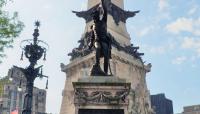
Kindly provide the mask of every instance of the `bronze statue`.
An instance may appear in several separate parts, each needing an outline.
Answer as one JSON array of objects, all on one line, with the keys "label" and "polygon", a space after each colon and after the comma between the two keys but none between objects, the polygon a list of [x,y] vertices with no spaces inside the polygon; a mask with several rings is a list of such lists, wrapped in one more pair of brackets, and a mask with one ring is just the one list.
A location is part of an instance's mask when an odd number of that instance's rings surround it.
[{"label": "bronze statue", "polygon": [[[96,53],[96,61],[91,71],[91,75],[94,76],[104,76],[108,75],[109,60],[111,57],[111,41],[107,34],[107,8],[109,7],[110,1],[111,0],[101,0],[101,2],[97,9],[92,12],[93,19],[94,23],[91,27],[92,32],[91,33],[89,45],[89,49],[92,49],[90,48],[95,47]],[[100,65],[100,58],[103,57],[104,57],[104,71],[101,70]]]}]

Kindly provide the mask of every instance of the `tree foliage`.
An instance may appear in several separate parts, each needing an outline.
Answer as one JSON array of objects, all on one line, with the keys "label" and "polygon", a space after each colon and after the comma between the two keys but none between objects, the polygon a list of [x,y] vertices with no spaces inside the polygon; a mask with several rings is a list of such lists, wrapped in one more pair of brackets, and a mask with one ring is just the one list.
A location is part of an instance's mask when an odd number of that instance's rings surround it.
[{"label": "tree foliage", "polygon": [[12,45],[14,41],[14,39],[18,37],[24,26],[24,25],[18,18],[18,13],[16,12],[12,13],[12,14],[7,11],[3,10],[3,7],[7,4],[8,0],[0,0],[0,64],[2,61],[1,59],[6,56],[4,52],[4,51],[6,48],[10,48],[14,47]]}]

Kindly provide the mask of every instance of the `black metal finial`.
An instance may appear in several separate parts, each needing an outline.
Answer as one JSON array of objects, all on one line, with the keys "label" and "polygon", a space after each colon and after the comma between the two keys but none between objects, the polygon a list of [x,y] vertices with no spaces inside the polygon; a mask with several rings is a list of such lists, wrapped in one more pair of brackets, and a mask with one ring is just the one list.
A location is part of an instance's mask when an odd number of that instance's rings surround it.
[{"label": "black metal finial", "polygon": [[34,45],[38,44],[37,43],[38,38],[39,34],[39,29],[40,23],[41,22],[37,21],[35,23],[36,29],[35,27],[33,35],[34,37]]},{"label": "black metal finial", "polygon": [[35,23],[35,25],[37,28],[40,27],[40,21],[37,20]]}]

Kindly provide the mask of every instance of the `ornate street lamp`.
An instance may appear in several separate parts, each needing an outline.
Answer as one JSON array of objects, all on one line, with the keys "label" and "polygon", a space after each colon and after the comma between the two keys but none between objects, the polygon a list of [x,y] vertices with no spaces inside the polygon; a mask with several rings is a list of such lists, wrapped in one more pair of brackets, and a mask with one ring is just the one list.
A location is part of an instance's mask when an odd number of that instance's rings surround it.
[{"label": "ornate street lamp", "polygon": [[[29,60],[30,64],[26,69],[17,67],[18,68],[23,72],[26,79],[26,93],[24,99],[23,109],[22,114],[31,114],[32,110],[32,102],[33,94],[34,80],[38,77],[43,78],[43,77],[47,78],[46,89],[48,88],[48,76],[44,76],[42,72],[42,69],[43,65],[39,66],[40,67],[35,68],[36,65],[38,60],[42,58],[43,55],[43,60],[46,60],[46,52],[48,49],[48,44],[41,40],[38,40],[39,33],[39,29],[40,23],[41,22],[37,21],[35,23],[36,28],[34,29],[33,38],[34,39],[30,39],[24,40],[22,41],[20,46],[22,49],[21,61],[22,59],[23,61],[23,54]],[[21,86],[21,80],[20,82],[20,88]],[[16,67],[15,65],[14,67]]]}]

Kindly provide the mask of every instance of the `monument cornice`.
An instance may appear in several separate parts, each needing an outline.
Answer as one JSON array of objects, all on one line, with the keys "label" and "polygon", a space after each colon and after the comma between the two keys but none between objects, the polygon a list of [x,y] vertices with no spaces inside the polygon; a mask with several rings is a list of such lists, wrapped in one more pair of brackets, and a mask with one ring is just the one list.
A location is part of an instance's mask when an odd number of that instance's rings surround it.
[{"label": "monument cornice", "polygon": [[[114,47],[111,48],[113,48],[112,51],[112,58],[114,58],[126,64],[131,64],[129,65],[135,66],[139,68],[145,69],[146,72],[150,72],[151,68],[152,67],[148,65],[144,65],[144,64],[141,59],[137,59],[130,55],[122,51],[117,51],[119,50]],[[65,64],[61,63],[61,70],[64,72],[66,72],[71,69],[83,63],[84,63],[89,60],[94,58],[95,54],[93,51],[92,53],[86,56],[77,58],[71,61],[68,65],[63,65]]]}]

